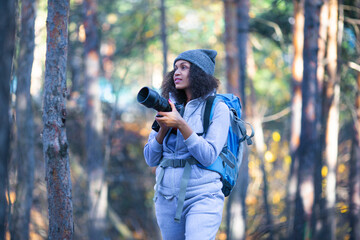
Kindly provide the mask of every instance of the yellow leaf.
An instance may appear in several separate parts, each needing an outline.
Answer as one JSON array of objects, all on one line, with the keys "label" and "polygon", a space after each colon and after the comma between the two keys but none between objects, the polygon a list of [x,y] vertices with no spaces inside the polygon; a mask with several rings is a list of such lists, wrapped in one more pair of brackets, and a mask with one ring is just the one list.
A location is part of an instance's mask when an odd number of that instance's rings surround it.
[{"label": "yellow leaf", "polygon": [[253,169],[255,167],[255,163],[253,161],[249,161],[248,165],[249,169]]},{"label": "yellow leaf", "polygon": [[275,158],[272,152],[268,151],[266,151],[265,156],[264,156],[266,161],[270,163],[274,162],[275,160]]},{"label": "yellow leaf", "polygon": [[343,173],[346,169],[346,168],[345,164],[341,163],[342,164],[339,164],[338,168],[338,172],[341,173]]},{"label": "yellow leaf", "polygon": [[291,156],[287,155],[288,156],[285,156],[284,160],[287,165],[290,165],[292,161]]},{"label": "yellow leaf", "polygon": [[346,213],[348,210],[348,206],[344,204],[340,209],[341,214],[342,213]]},{"label": "yellow leaf", "polygon": [[328,169],[327,166],[323,166],[321,170],[322,177],[326,177],[328,173]]},{"label": "yellow leaf", "polygon": [[273,204],[275,204],[279,203],[281,199],[281,196],[277,191],[274,195],[272,200]]},{"label": "yellow leaf", "polygon": [[281,136],[279,132],[275,131],[274,133],[273,131],[272,137],[275,142],[279,142],[281,140]]}]

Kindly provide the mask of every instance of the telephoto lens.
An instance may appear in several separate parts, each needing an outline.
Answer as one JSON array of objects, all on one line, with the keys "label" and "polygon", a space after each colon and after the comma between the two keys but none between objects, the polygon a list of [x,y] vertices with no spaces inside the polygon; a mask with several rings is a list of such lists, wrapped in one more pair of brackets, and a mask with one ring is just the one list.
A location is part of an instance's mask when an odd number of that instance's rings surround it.
[{"label": "telephoto lens", "polygon": [[149,108],[152,108],[158,111],[167,112],[168,112],[172,111],[171,107],[168,101],[168,100],[161,96],[155,91],[151,89],[148,87],[143,87],[139,92],[137,96],[137,101],[145,106]]},{"label": "telephoto lens", "polygon": [[[149,108],[153,108],[159,112],[171,112],[172,110],[171,106],[168,101],[168,100],[161,96],[155,91],[151,89],[148,87],[143,87],[138,93],[137,97],[137,101],[141,104]],[[184,113],[184,109],[183,105],[179,104],[175,104],[175,107],[180,114],[182,117]],[[160,128],[160,127],[156,120],[155,120],[152,126],[152,129],[158,132]],[[161,114],[156,116],[161,117]]]}]

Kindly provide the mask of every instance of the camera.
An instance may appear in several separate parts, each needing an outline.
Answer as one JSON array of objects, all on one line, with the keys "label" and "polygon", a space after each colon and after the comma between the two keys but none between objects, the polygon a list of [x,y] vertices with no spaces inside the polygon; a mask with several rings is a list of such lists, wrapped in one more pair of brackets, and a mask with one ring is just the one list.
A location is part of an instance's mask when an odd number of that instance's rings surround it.
[{"label": "camera", "polygon": [[[155,91],[151,89],[148,87],[143,87],[138,93],[137,97],[137,101],[141,104],[149,108],[153,108],[157,111],[166,112],[170,112],[172,111],[171,106],[168,101],[168,100],[161,96]],[[175,106],[178,112],[182,115],[184,110],[182,105],[180,104],[175,104]],[[159,125],[155,120],[152,126],[152,130],[159,131],[160,126]]]}]

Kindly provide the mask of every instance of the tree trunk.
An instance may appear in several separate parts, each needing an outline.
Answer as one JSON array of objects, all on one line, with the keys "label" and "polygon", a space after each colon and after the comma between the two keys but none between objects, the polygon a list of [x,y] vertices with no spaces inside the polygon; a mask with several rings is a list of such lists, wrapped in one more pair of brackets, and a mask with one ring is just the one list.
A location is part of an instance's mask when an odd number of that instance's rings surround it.
[{"label": "tree trunk", "polygon": [[[239,80],[238,73],[238,66],[237,33],[237,14],[236,1],[232,0],[224,0],[225,31],[225,40],[226,62],[226,68],[227,90],[230,93],[240,96]],[[240,183],[237,183],[234,188],[232,194],[229,196],[226,209],[226,233],[228,239],[245,239],[245,219],[242,213],[244,211],[240,196],[240,191],[239,187]],[[239,180],[241,177],[239,175]]]},{"label": "tree trunk", "polygon": [[319,120],[319,94],[317,76],[318,43],[319,33],[319,11],[323,1],[305,0],[305,5],[304,50],[303,54],[304,58],[304,67],[302,89],[303,98],[302,99],[302,115],[299,154],[299,164],[298,185],[296,197],[296,203],[293,239],[302,239],[311,236],[311,222],[313,219],[313,208],[315,192],[314,181],[315,162],[321,160],[319,141],[319,132],[318,128]]},{"label": "tree trunk", "polygon": [[[245,104],[245,87],[247,51],[248,30],[249,26],[248,16],[249,12],[249,1],[247,0],[236,1],[232,0],[224,0],[225,18],[225,28],[226,67],[227,83],[227,89],[229,92],[239,96],[242,104],[242,118],[245,118],[246,113]],[[248,183],[248,163],[247,154],[245,151],[242,162],[239,170],[240,174],[236,185],[231,195],[230,195],[227,207],[227,234],[230,239],[246,239],[246,207],[245,202]]]},{"label": "tree trunk", "polygon": [[84,0],[84,7],[85,16],[84,23],[86,36],[85,47],[85,61],[86,103],[86,148],[87,160],[89,209],[88,216],[89,220],[88,229],[89,239],[103,239],[104,237],[106,226],[107,198],[107,185],[104,176],[104,161],[102,145],[103,125],[99,86],[100,60],[99,50],[100,42],[98,23],[97,20],[97,0]]},{"label": "tree trunk", "polygon": [[226,62],[226,68],[227,88],[227,92],[232,93],[240,97],[239,76],[239,60],[238,56],[237,35],[237,7],[236,9],[237,4],[235,0],[224,0],[224,5],[225,27],[225,40]]},{"label": "tree trunk", "polygon": [[[239,77],[240,97],[242,104],[242,118],[246,120],[246,95],[245,95],[247,60],[248,37],[249,31],[249,0],[239,0],[237,4],[237,18],[238,36],[237,36],[239,64]],[[240,194],[241,214],[241,218],[243,230],[244,235],[237,239],[246,239],[246,206],[245,202],[247,193],[248,183],[249,182],[248,177],[248,159],[246,151],[245,153],[240,168],[241,173],[238,182],[238,187]]]},{"label": "tree trunk", "polygon": [[160,8],[161,12],[161,39],[163,46],[163,76],[165,76],[168,70],[167,69],[167,53],[168,49],[167,38],[166,19],[166,11],[165,0],[161,0],[161,4]]},{"label": "tree trunk", "polygon": [[352,145],[352,149],[350,163],[349,189],[349,214],[350,230],[351,228],[350,235],[350,240],[356,240],[360,238],[360,71],[357,76],[357,87],[355,103],[356,118],[354,124],[354,132]]},{"label": "tree trunk", "polygon": [[238,45],[239,67],[239,78],[240,96],[242,103],[243,111],[245,116],[246,102],[245,89],[246,75],[247,47],[249,28],[249,0],[238,0],[237,9],[237,20],[238,34],[237,41]]},{"label": "tree trunk", "polygon": [[46,176],[48,196],[49,220],[49,239],[72,239],[74,231],[73,224],[72,188],[71,183],[68,144],[65,125],[66,121],[66,97],[67,93],[66,84],[66,73],[68,38],[68,28],[69,0],[49,0],[48,5],[47,28],[47,47],[45,69],[44,96],[43,103],[43,122],[44,126],[43,133],[43,153],[45,158],[46,168]]},{"label": "tree trunk", "polygon": [[[355,240],[360,239],[360,71],[357,74],[357,83],[355,99],[355,107],[356,117],[354,120],[354,131],[353,135],[352,148],[350,162],[349,190],[349,209],[350,235],[350,240]],[[360,53],[360,35],[357,35],[357,52]],[[355,6],[360,9],[360,0],[355,0]],[[360,13],[358,13],[358,17],[360,18]],[[339,13],[341,14],[344,12],[340,11]]]},{"label": "tree trunk", "polygon": [[16,198],[14,205],[13,219],[11,226],[11,239],[29,239],[29,234],[30,212],[32,204],[33,195],[32,193],[34,185],[34,167],[35,163],[34,148],[34,126],[30,91],[32,67],[33,63],[35,42],[34,43],[35,0],[23,0],[21,7],[21,21],[20,44],[20,52],[18,60],[17,89],[16,87],[16,112],[17,138],[17,161],[16,159],[17,171]]},{"label": "tree trunk", "polygon": [[301,88],[303,76],[303,57],[304,35],[304,0],[294,0],[294,15],[295,21],[293,33],[294,57],[292,68],[292,88],[293,90],[291,107],[292,111],[291,116],[291,129],[290,152],[291,159],[292,159],[290,171],[288,179],[287,191],[288,191],[287,201],[288,237],[291,239],[294,223],[295,200],[297,188],[298,168],[299,166],[298,149],[300,141],[301,123],[302,94]]},{"label": "tree trunk", "polygon": [[335,213],[336,195],[336,171],[338,152],[339,115],[340,85],[339,81],[340,77],[338,71],[337,61],[338,51],[337,47],[339,43],[337,38],[338,36],[337,32],[338,18],[338,4],[337,0],[329,0],[329,17],[328,32],[327,55],[328,65],[327,63],[328,80],[325,85],[325,100],[324,111],[323,109],[325,120],[324,124],[325,132],[325,141],[324,164],[328,170],[325,179],[326,183],[325,194],[325,216],[323,237],[330,240],[335,240],[336,234],[336,217]]},{"label": "tree trunk", "polygon": [[[322,154],[326,145],[325,141],[326,123],[326,117],[328,109],[324,108],[325,96],[325,90],[326,80],[324,83],[325,71],[325,62],[326,64],[325,56],[327,52],[326,48],[327,44],[329,17],[329,0],[323,0],[323,3],[320,8],[319,23],[318,53],[317,77],[318,85],[318,95],[321,100],[322,105],[318,105],[322,108],[318,108],[319,128],[318,126],[320,137],[320,150]],[[325,182],[322,175],[322,168],[324,164],[321,154],[319,157],[319,161],[316,161],[314,171],[315,171],[314,180],[314,203],[313,208],[314,216],[318,216],[314,220],[312,224],[312,232],[315,239],[320,238],[324,234],[325,226],[324,219],[323,215],[326,210],[325,204],[325,200],[322,193],[322,187]]]},{"label": "tree trunk", "polygon": [[0,154],[1,158],[0,169],[0,239],[5,239],[5,236],[7,224],[7,205],[6,194],[8,183],[8,164],[10,141],[10,127],[11,125],[9,120],[10,88],[10,83],[15,42],[15,1],[11,0],[0,0],[0,67],[0,112],[2,113],[0,119]]}]

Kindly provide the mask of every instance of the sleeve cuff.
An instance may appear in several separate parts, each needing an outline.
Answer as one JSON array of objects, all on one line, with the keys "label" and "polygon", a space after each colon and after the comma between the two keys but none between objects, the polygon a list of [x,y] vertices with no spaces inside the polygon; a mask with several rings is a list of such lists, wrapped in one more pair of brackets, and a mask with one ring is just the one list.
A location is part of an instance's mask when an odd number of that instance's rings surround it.
[{"label": "sleeve cuff", "polygon": [[154,138],[152,143],[151,145],[153,146],[151,146],[154,151],[158,152],[162,151],[162,149],[163,145],[159,143],[158,142],[156,139],[157,138]]},{"label": "sleeve cuff", "polygon": [[186,147],[189,147],[193,145],[197,142],[198,135],[194,132],[185,140],[184,139],[184,143],[188,146]]}]

